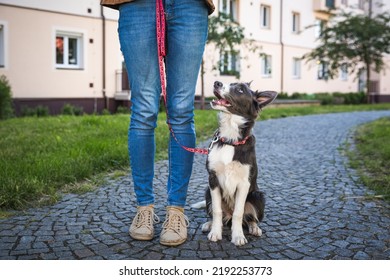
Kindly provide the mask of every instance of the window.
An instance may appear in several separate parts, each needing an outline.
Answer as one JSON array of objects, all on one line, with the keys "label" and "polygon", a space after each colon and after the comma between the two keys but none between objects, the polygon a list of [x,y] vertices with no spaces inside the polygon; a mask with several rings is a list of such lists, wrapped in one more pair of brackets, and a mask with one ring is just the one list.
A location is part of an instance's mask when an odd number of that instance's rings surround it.
[{"label": "window", "polygon": [[330,9],[334,9],[335,7],[335,0],[326,0],[326,4],[325,2],[327,8]]},{"label": "window", "polygon": [[328,63],[326,62],[317,62],[318,64],[317,79],[320,80],[327,80],[329,78],[328,69]]},{"label": "window", "polygon": [[237,21],[237,9],[236,0],[219,0],[219,12],[227,15],[232,19],[235,21]]},{"label": "window", "polygon": [[322,37],[322,33],[324,29],[325,25],[326,22],[324,20],[316,19],[315,22],[314,30],[315,32],[315,38],[319,38]]},{"label": "window", "polygon": [[83,34],[72,33],[62,32],[56,32],[55,44],[56,52],[56,67],[58,68],[83,69]]},{"label": "window", "polygon": [[263,77],[267,77],[267,78],[271,77],[272,71],[272,57],[269,55],[265,55],[261,57],[261,74]]},{"label": "window", "polygon": [[340,79],[343,81],[347,81],[348,79],[348,67],[346,63],[345,63],[341,65],[340,70]]},{"label": "window", "polygon": [[299,33],[300,31],[300,14],[295,12],[293,12],[292,15],[292,32],[295,33]]},{"label": "window", "polygon": [[0,68],[4,68],[5,66],[5,25],[0,23]]},{"label": "window", "polygon": [[359,0],[358,3],[358,8],[364,10],[364,8],[365,0]]},{"label": "window", "polygon": [[239,72],[239,60],[238,55],[228,51],[221,53],[220,68],[220,74],[223,75],[237,75]]},{"label": "window", "polygon": [[292,74],[293,78],[296,79],[300,79],[301,75],[301,59],[299,58],[293,58],[293,62],[292,67],[293,65]]},{"label": "window", "polygon": [[270,6],[262,5],[261,6],[260,11],[260,15],[261,23],[260,21],[261,27],[262,28],[270,28],[270,19],[271,15],[270,10],[271,10]]}]

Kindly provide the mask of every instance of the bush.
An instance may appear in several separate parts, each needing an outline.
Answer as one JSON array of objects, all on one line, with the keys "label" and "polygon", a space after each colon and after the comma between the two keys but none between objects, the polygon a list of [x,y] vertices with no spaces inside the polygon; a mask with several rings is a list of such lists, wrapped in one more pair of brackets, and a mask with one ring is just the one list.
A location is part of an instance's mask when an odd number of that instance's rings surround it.
[{"label": "bush", "polygon": [[290,99],[290,95],[289,97],[288,93],[284,92],[282,92],[278,94],[277,98],[280,99],[287,100],[285,99]]},{"label": "bush", "polygon": [[21,109],[21,116],[24,117],[34,117],[32,116],[40,117],[44,117],[49,115],[49,111],[48,107],[40,105],[34,108],[23,106]]},{"label": "bush", "polygon": [[14,109],[13,111],[12,96],[11,87],[7,79],[3,74],[0,78],[0,119],[6,119],[12,117],[13,117]]},{"label": "bush", "polygon": [[35,108],[36,112],[36,116],[39,117],[44,117],[49,115],[49,111],[48,107],[40,105]]},{"label": "bush", "polygon": [[106,109],[103,109],[101,114],[104,115],[110,115],[110,111],[109,110],[105,108]]},{"label": "bush", "polygon": [[79,116],[83,115],[83,108],[79,106],[75,106],[71,104],[68,103],[64,105],[61,111],[63,115],[74,115]]},{"label": "bush", "polygon": [[130,108],[123,106],[118,106],[117,110],[116,111],[117,114],[129,114],[130,112]]}]

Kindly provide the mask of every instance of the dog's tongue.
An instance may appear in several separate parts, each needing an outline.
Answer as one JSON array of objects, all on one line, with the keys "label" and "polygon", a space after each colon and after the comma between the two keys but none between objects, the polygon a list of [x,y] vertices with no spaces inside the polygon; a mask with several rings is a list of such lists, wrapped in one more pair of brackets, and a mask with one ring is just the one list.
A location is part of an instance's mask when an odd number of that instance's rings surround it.
[{"label": "dog's tongue", "polygon": [[215,105],[226,106],[230,106],[230,104],[227,100],[223,99],[219,99],[217,100],[213,100],[213,102]]}]

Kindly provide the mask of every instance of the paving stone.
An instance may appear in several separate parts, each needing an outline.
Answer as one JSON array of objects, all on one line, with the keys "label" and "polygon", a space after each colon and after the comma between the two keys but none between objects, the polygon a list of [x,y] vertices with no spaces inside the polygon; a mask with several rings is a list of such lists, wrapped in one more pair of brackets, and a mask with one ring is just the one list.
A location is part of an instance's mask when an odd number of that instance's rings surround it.
[{"label": "paving stone", "polygon": [[76,249],[74,252],[74,253],[78,258],[82,259],[90,257],[95,256],[95,255],[92,251],[87,248],[83,248],[85,249]]}]

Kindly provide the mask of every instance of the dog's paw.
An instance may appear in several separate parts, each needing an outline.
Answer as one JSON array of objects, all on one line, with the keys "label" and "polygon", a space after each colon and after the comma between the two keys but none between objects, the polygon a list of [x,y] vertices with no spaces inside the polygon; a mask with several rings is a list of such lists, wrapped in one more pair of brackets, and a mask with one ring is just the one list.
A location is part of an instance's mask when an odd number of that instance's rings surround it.
[{"label": "dog's paw", "polygon": [[190,205],[191,208],[196,209],[206,208],[206,201],[204,200],[199,202],[198,202]]},{"label": "dog's paw", "polygon": [[211,229],[212,225],[212,221],[209,221],[205,223],[202,225],[202,232],[209,232]]},{"label": "dog's paw", "polygon": [[261,236],[262,234],[262,230],[258,227],[256,223],[250,223],[248,226],[249,235],[250,234],[254,236]]},{"label": "dog's paw", "polygon": [[212,231],[208,234],[208,238],[210,241],[217,242],[218,240],[222,240],[222,233],[221,231],[217,231],[211,230]]},{"label": "dog's paw", "polygon": [[246,244],[247,242],[248,244],[248,242],[244,235],[240,235],[236,236],[232,236],[232,238],[231,242],[235,244],[237,246],[242,246]]}]

